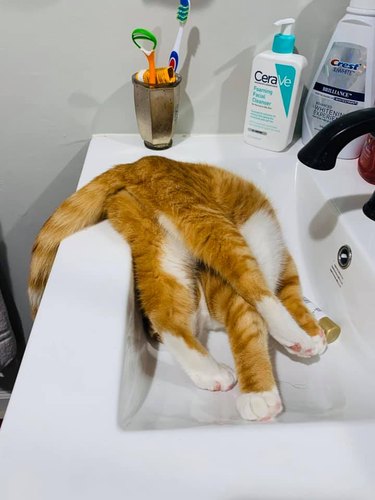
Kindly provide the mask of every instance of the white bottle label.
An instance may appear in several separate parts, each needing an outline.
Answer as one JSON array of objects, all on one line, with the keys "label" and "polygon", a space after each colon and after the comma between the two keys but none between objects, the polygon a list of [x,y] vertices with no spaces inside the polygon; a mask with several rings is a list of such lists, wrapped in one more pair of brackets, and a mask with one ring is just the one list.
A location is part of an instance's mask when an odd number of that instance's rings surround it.
[{"label": "white bottle label", "polygon": [[365,101],[365,94],[367,51],[366,47],[350,43],[338,42],[334,42],[306,103],[306,113],[308,117],[312,134],[314,135],[328,123],[347,113],[363,108]]},{"label": "white bottle label", "polygon": [[322,310],[308,299],[309,298],[303,297],[304,302],[306,306],[317,320],[319,321],[322,318],[327,316]]},{"label": "white bottle label", "polygon": [[251,138],[254,142],[267,140],[276,144],[286,147],[290,130],[291,111],[292,98],[296,82],[296,68],[291,65],[272,62],[274,61],[254,61],[254,66],[251,78],[249,96],[244,133],[246,138]]}]

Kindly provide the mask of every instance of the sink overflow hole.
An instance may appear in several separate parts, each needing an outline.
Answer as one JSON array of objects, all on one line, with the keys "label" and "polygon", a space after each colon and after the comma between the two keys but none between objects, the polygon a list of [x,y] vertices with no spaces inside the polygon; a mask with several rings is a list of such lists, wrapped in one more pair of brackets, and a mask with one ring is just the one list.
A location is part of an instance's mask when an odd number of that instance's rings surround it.
[{"label": "sink overflow hole", "polygon": [[342,269],[347,269],[349,266],[351,262],[352,258],[352,253],[351,249],[348,245],[344,245],[340,247],[340,248],[337,255],[337,261],[339,265]]}]

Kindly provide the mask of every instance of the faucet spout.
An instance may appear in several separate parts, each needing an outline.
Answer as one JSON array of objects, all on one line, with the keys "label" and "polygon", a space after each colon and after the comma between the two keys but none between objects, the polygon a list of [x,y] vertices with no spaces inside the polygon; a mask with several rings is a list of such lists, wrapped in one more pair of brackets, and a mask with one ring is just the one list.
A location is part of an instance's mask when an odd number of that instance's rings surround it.
[{"label": "faucet spout", "polygon": [[351,141],[365,134],[375,131],[375,107],[360,110],[349,113],[331,122],[315,135],[298,153],[298,159],[304,164],[312,168],[319,170],[329,170],[334,168],[339,152]]},{"label": "faucet spout", "polygon": [[[334,168],[339,152],[350,142],[360,136],[375,131],[375,107],[372,107],[352,112],[342,116],[328,124],[311,139],[299,152],[297,156],[300,162],[311,168],[319,170],[329,170]],[[375,192],[364,206],[363,211],[368,218],[375,221]]]}]

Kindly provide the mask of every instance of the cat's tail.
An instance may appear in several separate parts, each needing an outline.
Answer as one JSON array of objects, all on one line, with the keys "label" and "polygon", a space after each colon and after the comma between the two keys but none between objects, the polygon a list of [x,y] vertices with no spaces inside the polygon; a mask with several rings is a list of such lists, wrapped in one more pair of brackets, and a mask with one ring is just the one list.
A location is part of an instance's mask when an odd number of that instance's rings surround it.
[{"label": "cat's tail", "polygon": [[120,165],[105,172],[65,200],[45,223],[39,233],[33,245],[30,269],[28,292],[32,315],[35,317],[60,243],[63,239],[82,229],[92,225],[105,218],[104,205],[106,198],[124,187],[126,165]]}]

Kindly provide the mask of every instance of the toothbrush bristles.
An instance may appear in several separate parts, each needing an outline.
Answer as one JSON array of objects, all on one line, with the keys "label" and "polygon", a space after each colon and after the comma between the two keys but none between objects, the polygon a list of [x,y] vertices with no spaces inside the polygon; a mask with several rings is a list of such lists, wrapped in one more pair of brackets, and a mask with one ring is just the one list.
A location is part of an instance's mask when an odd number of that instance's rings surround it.
[{"label": "toothbrush bristles", "polygon": [[187,20],[189,13],[189,6],[184,6],[180,5],[178,8],[177,13],[177,18],[180,22],[185,23]]}]

